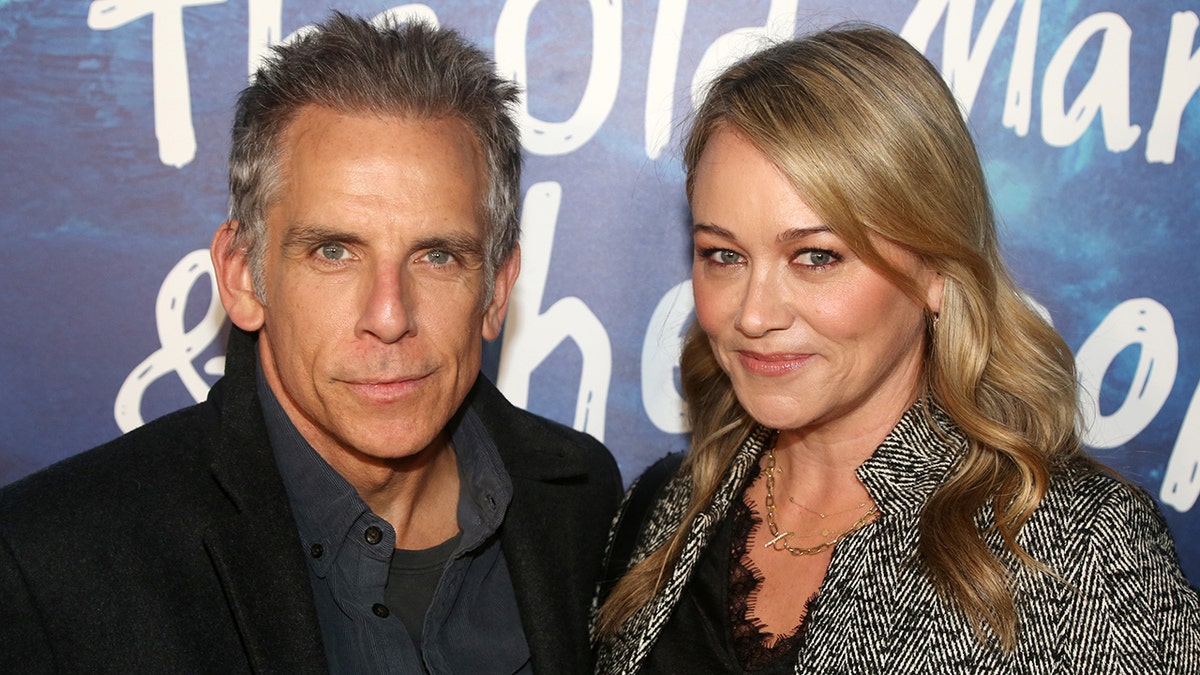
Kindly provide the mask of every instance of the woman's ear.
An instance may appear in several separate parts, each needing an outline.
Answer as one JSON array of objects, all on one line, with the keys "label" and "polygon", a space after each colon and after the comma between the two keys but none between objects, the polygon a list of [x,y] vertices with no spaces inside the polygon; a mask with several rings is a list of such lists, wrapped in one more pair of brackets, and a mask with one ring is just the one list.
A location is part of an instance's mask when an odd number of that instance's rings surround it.
[{"label": "woman's ear", "polygon": [[940,272],[931,271],[926,282],[926,306],[931,313],[935,315],[941,313],[941,308],[945,285],[945,276]]},{"label": "woman's ear", "polygon": [[210,247],[210,251],[216,282],[223,306],[234,325],[249,332],[257,331],[264,323],[264,307],[255,290],[248,253],[245,249],[232,245],[240,222],[234,220],[222,224],[215,234]]}]

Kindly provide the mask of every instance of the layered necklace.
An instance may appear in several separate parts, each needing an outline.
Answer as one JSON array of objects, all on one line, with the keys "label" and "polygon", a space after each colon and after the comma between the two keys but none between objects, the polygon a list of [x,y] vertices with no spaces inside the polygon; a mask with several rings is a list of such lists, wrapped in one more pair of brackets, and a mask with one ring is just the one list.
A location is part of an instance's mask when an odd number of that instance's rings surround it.
[{"label": "layered necklace", "polygon": [[[768,529],[773,538],[763,545],[778,551],[786,551],[795,556],[809,556],[816,555],[835,546],[870,523],[878,512],[877,506],[873,503],[863,515],[848,528],[828,541],[813,547],[795,547],[788,542],[796,533],[789,531],[780,531],[776,521],[776,506],[774,492],[775,475],[777,471],[773,446],[767,453],[766,489],[766,504]],[[801,508],[817,515],[822,519],[830,515],[812,510],[790,498],[789,500]],[[862,502],[856,507],[832,514],[843,513],[864,507],[867,502]],[[828,536],[830,530],[822,529],[821,536]]]}]

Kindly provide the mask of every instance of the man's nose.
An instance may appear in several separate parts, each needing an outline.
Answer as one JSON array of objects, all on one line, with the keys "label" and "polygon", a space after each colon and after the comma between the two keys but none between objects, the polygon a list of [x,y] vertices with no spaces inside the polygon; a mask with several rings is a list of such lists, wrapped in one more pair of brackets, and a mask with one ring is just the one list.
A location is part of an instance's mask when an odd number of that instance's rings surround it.
[{"label": "man's nose", "polygon": [[358,333],[373,335],[382,342],[390,344],[399,340],[407,334],[414,332],[416,327],[412,317],[416,300],[413,291],[413,281],[399,266],[381,266],[375,270],[366,283],[365,299],[360,317],[356,328]]}]

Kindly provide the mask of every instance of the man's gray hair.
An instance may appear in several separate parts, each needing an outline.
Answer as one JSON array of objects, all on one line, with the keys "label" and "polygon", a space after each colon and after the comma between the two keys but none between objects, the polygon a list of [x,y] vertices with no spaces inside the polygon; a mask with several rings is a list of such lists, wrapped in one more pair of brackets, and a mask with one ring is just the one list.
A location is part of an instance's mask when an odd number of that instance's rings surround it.
[{"label": "man's gray hair", "polygon": [[281,138],[291,122],[306,106],[315,105],[350,114],[370,114],[418,119],[456,118],[465,123],[477,140],[484,159],[486,194],[479,206],[485,227],[485,275],[489,299],[498,267],[511,255],[519,239],[520,139],[512,111],[518,96],[518,86],[498,75],[493,60],[454,30],[434,27],[422,22],[376,24],[335,11],[328,19],[293,41],[277,45],[237,100],[229,163],[230,203],[229,218],[240,222],[232,245],[247,251],[257,296],[264,300],[265,216],[280,187]]}]

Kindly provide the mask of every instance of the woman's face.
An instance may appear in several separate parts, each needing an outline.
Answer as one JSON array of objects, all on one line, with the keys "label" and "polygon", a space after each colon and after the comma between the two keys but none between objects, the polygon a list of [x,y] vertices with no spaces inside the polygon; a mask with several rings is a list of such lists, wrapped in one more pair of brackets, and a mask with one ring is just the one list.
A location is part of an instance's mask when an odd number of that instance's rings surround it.
[{"label": "woman's face", "polygon": [[[756,421],[778,430],[826,430],[860,434],[880,424],[894,423],[916,397],[922,364],[925,329],[924,309],[878,271],[868,266],[820,221],[768,158],[738,131],[724,128],[710,139],[696,167],[692,198],[695,252],[693,278],[697,317],[720,364],[731,380],[738,400]],[[933,312],[940,308],[941,278],[924,267],[913,254],[877,236],[873,242],[895,268],[919,283]]]}]

